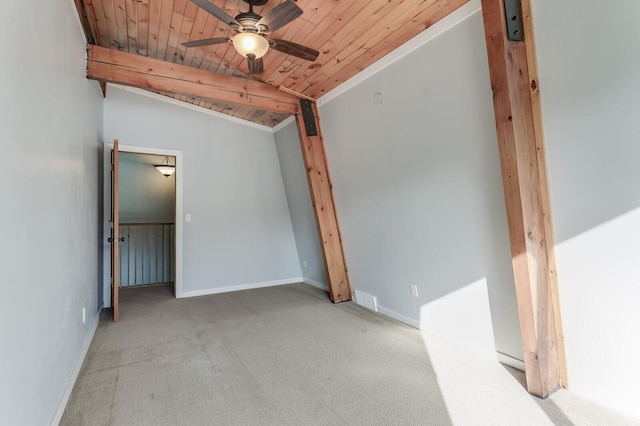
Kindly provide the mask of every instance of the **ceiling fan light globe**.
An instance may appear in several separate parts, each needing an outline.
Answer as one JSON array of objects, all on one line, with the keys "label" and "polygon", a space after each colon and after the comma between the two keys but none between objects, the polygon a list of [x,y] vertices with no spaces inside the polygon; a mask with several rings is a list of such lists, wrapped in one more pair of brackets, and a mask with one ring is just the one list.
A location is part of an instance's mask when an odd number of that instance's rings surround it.
[{"label": "ceiling fan light globe", "polygon": [[258,34],[250,32],[237,33],[233,38],[233,43],[234,47],[243,57],[247,57],[249,55],[254,55],[256,59],[264,56],[268,50],[269,46],[269,42],[262,36]]}]

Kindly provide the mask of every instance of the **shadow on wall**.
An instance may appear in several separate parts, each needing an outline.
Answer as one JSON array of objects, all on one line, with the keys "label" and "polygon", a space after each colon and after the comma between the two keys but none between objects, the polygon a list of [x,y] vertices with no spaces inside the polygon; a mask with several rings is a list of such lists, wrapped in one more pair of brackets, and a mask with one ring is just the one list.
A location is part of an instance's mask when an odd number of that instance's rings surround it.
[{"label": "shadow on wall", "polygon": [[[351,278],[355,287],[375,295],[386,310],[420,320],[418,327],[472,349],[495,357],[495,349],[521,360],[522,353],[509,245],[496,145],[489,137],[478,137],[485,132],[491,135],[493,123],[489,122],[440,130],[443,135],[433,134],[423,139],[412,139],[410,131],[399,129],[395,143],[379,143],[380,152],[369,152],[365,159],[359,156],[357,166],[351,164],[337,169],[336,194]],[[353,134],[349,144],[363,150],[376,138],[373,134],[362,137]],[[411,284],[418,286],[418,296],[412,299],[410,289]],[[348,152],[336,160],[343,163],[352,153]],[[469,129],[483,129],[475,135],[468,134]],[[340,146],[340,153],[349,148]]]},{"label": "shadow on wall", "polygon": [[[421,306],[420,311],[420,321],[419,328],[435,336],[441,337],[469,348],[490,358],[495,357],[495,343],[486,277]],[[464,306],[464,312],[462,316],[460,311]]]}]

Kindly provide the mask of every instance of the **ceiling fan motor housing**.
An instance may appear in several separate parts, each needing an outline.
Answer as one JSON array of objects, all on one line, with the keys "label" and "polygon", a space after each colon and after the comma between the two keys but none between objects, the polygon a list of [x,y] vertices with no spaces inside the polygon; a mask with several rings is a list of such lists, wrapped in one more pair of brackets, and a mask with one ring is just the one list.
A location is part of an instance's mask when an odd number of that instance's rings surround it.
[{"label": "ceiling fan motor housing", "polygon": [[261,6],[267,3],[269,1],[267,0],[243,0],[243,2],[249,4],[253,6]]},{"label": "ceiling fan motor housing", "polygon": [[264,34],[268,33],[269,29],[265,24],[258,25],[258,23],[262,17],[254,12],[246,12],[238,14],[235,18],[236,20],[242,27],[240,31],[247,32],[255,32],[260,34]]}]

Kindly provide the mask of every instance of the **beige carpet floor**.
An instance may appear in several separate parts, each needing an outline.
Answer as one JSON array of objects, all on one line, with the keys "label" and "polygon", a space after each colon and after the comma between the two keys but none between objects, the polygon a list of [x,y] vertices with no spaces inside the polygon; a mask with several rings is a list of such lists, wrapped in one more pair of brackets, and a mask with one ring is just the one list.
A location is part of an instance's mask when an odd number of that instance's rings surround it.
[{"label": "beige carpet floor", "polygon": [[324,292],[304,284],[289,285],[186,299],[174,299],[167,287],[125,290],[121,292],[121,321],[115,325],[109,318],[110,311],[105,310],[62,420],[61,425],[553,425],[631,425],[637,423],[570,392],[562,391],[543,401],[528,394],[523,386],[524,374],[489,359],[482,358],[407,326],[366,310],[352,303],[332,305]]}]

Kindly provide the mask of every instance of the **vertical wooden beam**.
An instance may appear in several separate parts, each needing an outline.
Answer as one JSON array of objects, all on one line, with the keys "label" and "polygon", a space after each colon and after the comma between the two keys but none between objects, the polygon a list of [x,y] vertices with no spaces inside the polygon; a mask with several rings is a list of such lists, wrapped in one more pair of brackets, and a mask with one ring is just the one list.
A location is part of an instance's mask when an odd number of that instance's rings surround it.
[{"label": "vertical wooden beam", "polygon": [[527,388],[530,393],[545,398],[567,382],[557,289],[554,248],[543,136],[530,0],[521,0],[522,11],[516,19],[523,19],[525,41],[512,41],[508,39],[504,0],[482,0],[482,7],[501,164],[520,324],[522,335]]},{"label": "vertical wooden beam", "polygon": [[[302,98],[301,103],[302,109],[306,111],[305,116],[301,113],[296,115],[297,124],[306,171],[319,234],[324,255],[326,276],[328,281],[329,295],[332,302],[336,303],[351,300],[351,291],[337,215],[333,196],[331,183],[317,108],[314,102]],[[309,131],[304,121],[313,130]]]},{"label": "vertical wooden beam", "polygon": [[545,240],[550,248],[547,252],[549,274],[550,294],[552,301],[552,308],[554,316],[555,333],[557,341],[561,386],[568,389],[568,381],[561,312],[560,308],[557,273],[554,247],[555,243],[551,217],[551,207],[546,162],[546,153],[544,143],[543,126],[538,73],[532,12],[531,7],[531,0],[524,0],[522,4],[523,21],[525,33],[525,40],[528,40],[527,59],[532,109],[536,144],[541,194],[541,200],[544,217]]}]

